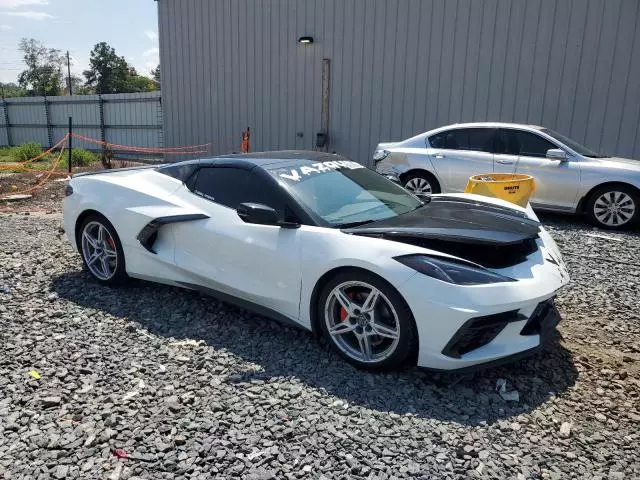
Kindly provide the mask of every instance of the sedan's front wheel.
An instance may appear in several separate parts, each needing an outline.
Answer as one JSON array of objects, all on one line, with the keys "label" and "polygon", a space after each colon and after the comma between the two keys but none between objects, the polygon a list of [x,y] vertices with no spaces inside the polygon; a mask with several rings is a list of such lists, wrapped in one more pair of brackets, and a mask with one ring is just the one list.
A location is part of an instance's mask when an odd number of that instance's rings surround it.
[{"label": "sedan's front wheel", "polygon": [[604,186],[594,191],[587,201],[586,212],[593,224],[599,227],[612,230],[625,229],[638,222],[640,209],[640,203],[639,196],[636,191],[631,188],[624,185],[613,185],[609,186]]},{"label": "sedan's front wheel", "polygon": [[379,277],[367,272],[355,270],[339,274],[327,283],[323,289],[318,304],[318,314],[321,319],[321,326],[324,336],[338,354],[356,367],[371,370],[385,370],[397,367],[409,359],[416,351],[418,339],[414,319],[408,306],[400,294],[390,285]]}]

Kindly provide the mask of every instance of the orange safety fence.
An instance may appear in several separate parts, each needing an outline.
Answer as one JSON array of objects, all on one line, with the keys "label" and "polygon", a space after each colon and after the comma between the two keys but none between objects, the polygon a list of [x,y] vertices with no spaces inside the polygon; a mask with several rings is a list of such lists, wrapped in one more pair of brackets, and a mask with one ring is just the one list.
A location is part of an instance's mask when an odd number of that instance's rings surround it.
[{"label": "orange safety fence", "polygon": [[0,164],[0,171],[13,170],[18,169],[29,170],[21,168],[25,165],[29,164],[41,159],[67,141],[69,135],[65,134],[61,140],[49,149],[45,151],[35,157],[19,162],[11,162],[6,165]]},{"label": "orange safety fence", "polygon": [[51,168],[42,174],[42,176],[36,185],[33,186],[24,190],[11,192],[11,195],[23,195],[30,192],[42,187],[52,175],[59,175],[60,173],[55,171],[61,159],[66,147],[63,145],[58,155],[52,163]]},{"label": "orange safety fence", "polygon": [[[183,155],[197,154],[204,153],[208,153],[211,143],[190,146],[172,147],[139,147],[123,145],[99,140],[74,133],[72,133],[72,136],[80,140],[99,145],[105,148],[126,151],[142,153],[155,153],[160,154]],[[188,150],[191,149],[203,148],[201,147],[207,147],[207,149],[201,150]]]}]

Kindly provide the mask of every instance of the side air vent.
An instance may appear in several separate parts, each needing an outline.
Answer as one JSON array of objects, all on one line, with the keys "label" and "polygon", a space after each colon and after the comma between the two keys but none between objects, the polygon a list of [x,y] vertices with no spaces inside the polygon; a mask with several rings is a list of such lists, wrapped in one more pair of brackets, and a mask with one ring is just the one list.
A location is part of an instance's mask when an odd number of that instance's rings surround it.
[{"label": "side air vent", "polygon": [[151,221],[141,230],[137,236],[138,240],[143,247],[150,252],[155,254],[153,246],[157,238],[159,229],[164,225],[175,223],[205,219],[210,218],[204,214],[186,214],[184,215],[177,215],[173,216],[159,217]]}]

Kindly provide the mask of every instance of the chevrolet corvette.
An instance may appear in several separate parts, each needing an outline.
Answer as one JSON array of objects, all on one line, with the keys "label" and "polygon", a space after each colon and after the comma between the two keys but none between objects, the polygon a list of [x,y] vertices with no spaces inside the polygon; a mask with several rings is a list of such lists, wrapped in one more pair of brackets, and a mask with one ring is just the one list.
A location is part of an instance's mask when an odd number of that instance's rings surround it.
[{"label": "chevrolet corvette", "polygon": [[85,269],[97,282],[108,285],[124,284],[128,276],[196,290],[323,336],[338,354],[357,367],[372,370],[392,369],[407,363],[438,370],[470,369],[511,360],[534,353],[560,320],[552,299],[569,279],[558,248],[532,211],[498,199],[462,194],[414,195],[387,178],[341,156],[315,152],[284,151],[235,155],[176,163],[75,174],[69,182],[64,203],[64,228],[71,245],[80,253]]}]

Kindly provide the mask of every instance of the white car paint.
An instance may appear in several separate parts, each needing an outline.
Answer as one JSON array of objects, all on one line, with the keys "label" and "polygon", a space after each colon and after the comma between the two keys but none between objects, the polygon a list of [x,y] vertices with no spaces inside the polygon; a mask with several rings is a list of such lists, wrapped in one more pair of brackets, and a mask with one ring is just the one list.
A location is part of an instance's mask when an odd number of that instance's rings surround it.
[{"label": "white car paint", "polygon": [[[538,241],[540,250],[530,255],[526,262],[511,268],[495,271],[517,278],[518,282],[471,286],[453,285],[421,274],[392,258],[401,255],[422,253],[449,256],[425,248],[378,238],[350,235],[337,229],[303,225],[296,229],[244,223],[233,210],[193,194],[179,180],[149,169],[75,177],[69,181],[74,193],[64,199],[64,228],[71,245],[77,250],[75,234],[80,215],[88,210],[98,211],[112,223],[122,243],[128,276],[177,286],[196,285],[213,289],[265,307],[308,330],[312,329],[311,309],[313,291],[321,277],[335,268],[356,267],[368,270],[384,278],[400,292],[413,312],[419,335],[418,366],[447,370],[471,366],[506,357],[539,346],[539,335],[525,336],[517,334],[522,327],[519,323],[510,324],[494,341],[457,359],[439,353],[455,331],[469,318],[516,309],[529,316],[539,301],[553,297],[569,279],[557,246],[543,228]],[[208,219],[166,225],[159,230],[159,236],[154,245],[155,254],[148,251],[135,239],[138,234],[153,218],[169,215],[206,213]],[[530,218],[537,219],[530,207],[525,209],[501,200],[478,197],[484,201],[526,212]],[[551,263],[545,253],[551,253],[558,263]]]}]

